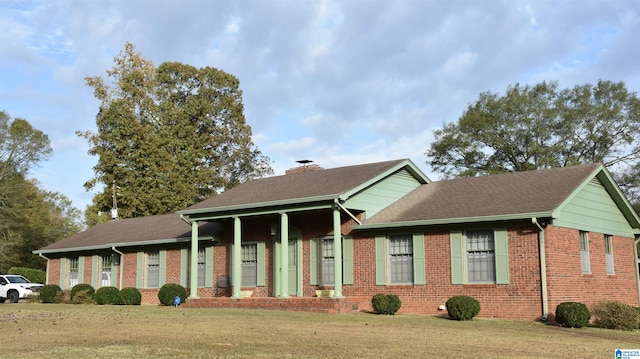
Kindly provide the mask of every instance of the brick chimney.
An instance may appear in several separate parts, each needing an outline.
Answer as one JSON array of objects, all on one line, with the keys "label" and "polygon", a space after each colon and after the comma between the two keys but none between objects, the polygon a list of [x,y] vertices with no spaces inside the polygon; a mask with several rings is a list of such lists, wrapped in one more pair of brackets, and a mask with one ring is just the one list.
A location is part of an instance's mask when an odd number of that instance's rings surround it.
[{"label": "brick chimney", "polygon": [[299,166],[288,169],[285,172],[286,175],[299,173],[306,172],[310,172],[317,171],[325,169],[324,168],[316,164],[312,164],[313,160],[298,160],[297,163],[299,163]]}]

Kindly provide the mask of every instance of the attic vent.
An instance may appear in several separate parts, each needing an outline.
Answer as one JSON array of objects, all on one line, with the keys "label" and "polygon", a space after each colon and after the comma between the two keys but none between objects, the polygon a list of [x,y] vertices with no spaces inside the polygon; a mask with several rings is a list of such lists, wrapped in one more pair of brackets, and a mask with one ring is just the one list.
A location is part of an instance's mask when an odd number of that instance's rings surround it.
[{"label": "attic vent", "polygon": [[295,161],[300,165],[298,167],[294,167],[286,170],[285,173],[286,175],[305,172],[310,172],[317,171],[325,169],[316,164],[312,164],[313,160],[297,160],[299,161]]}]

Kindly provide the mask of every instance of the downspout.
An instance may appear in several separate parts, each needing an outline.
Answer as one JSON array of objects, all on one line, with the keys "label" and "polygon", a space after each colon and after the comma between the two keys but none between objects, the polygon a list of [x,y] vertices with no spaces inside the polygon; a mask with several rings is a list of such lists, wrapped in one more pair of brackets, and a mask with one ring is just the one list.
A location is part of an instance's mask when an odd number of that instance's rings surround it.
[{"label": "downspout", "polygon": [[638,303],[640,306],[640,270],[638,260],[639,256],[638,255],[638,245],[640,242],[640,236],[639,236],[635,239],[634,244],[634,249],[635,269],[637,282],[638,298]]},{"label": "downspout", "polygon": [[124,253],[116,249],[114,245],[110,248],[116,253],[120,255],[120,259],[119,278],[119,288],[117,289],[121,290],[122,288],[123,282],[122,284],[123,278],[124,258]]},{"label": "downspout", "polygon": [[38,253],[39,256],[47,260],[46,270],[46,274],[45,283],[43,284],[48,284],[49,272],[50,271],[49,268],[50,259],[42,254],[43,253]]},{"label": "downspout", "polygon": [[542,308],[543,312],[542,319],[545,322],[548,318],[549,313],[548,304],[547,279],[546,266],[545,243],[544,233],[544,229],[538,222],[536,217],[532,217],[532,223],[539,229],[538,236],[539,243],[540,263],[541,288],[542,300]]}]

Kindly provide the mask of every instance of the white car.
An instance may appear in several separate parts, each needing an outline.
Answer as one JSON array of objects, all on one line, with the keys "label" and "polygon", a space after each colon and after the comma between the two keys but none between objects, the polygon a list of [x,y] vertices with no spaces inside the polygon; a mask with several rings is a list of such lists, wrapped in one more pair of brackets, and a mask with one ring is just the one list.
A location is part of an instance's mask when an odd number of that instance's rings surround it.
[{"label": "white car", "polygon": [[0,303],[4,303],[8,298],[11,303],[17,303],[19,299],[23,299],[32,294],[38,294],[43,285],[44,284],[32,283],[25,277],[18,275],[0,275]]}]

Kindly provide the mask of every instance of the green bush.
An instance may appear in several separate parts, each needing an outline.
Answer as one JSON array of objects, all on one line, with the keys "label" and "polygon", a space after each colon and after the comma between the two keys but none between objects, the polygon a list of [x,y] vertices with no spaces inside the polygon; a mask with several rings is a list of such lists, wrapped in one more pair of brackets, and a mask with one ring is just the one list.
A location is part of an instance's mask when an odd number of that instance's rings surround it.
[{"label": "green bush", "polygon": [[609,329],[626,330],[634,330],[639,328],[640,324],[640,314],[636,308],[619,301],[604,301],[597,304],[592,311],[595,318],[594,323],[598,326]]},{"label": "green bush", "polygon": [[100,305],[106,305],[104,304],[113,305],[117,305],[122,304],[120,299],[119,290],[115,287],[110,286],[106,286],[100,288],[95,292],[94,297],[95,302]]},{"label": "green bush", "polygon": [[119,295],[120,295],[121,303],[125,305],[140,305],[141,303],[142,296],[140,292],[137,288],[131,287],[127,287],[129,288],[125,288],[121,289]]},{"label": "green bush", "polygon": [[178,284],[171,283],[167,283],[161,287],[158,293],[158,297],[160,301],[163,305],[170,306],[174,305],[175,296],[179,296],[181,300],[181,304],[185,302],[187,295],[186,289],[182,286]]},{"label": "green bush", "polygon": [[72,303],[75,303],[75,299],[76,295],[80,292],[86,292],[84,296],[88,296],[89,298],[93,298],[95,291],[94,287],[88,284],[78,284],[74,286],[73,286],[70,293],[70,299]]},{"label": "green bush", "polygon": [[575,328],[579,328],[587,326],[591,317],[591,314],[586,305],[578,302],[563,302],[558,305],[556,309],[555,320],[558,323],[566,327]]},{"label": "green bush", "polygon": [[394,315],[401,307],[401,302],[398,296],[392,294],[388,295],[384,294],[377,294],[372,297],[372,304],[374,311],[380,314]]},{"label": "green bush", "polygon": [[480,311],[481,307],[479,302],[475,298],[468,296],[460,295],[449,298],[446,303],[448,314],[451,319],[461,321],[465,320],[469,320],[477,316]]},{"label": "green bush", "polygon": [[75,304],[94,304],[93,295],[89,290],[82,290],[76,293],[75,293],[74,297],[69,299],[70,303]]},{"label": "green bush", "polygon": [[30,282],[44,284],[46,280],[46,274],[44,271],[37,269],[21,267],[11,267],[7,273],[8,274],[21,275],[28,279]]},{"label": "green bush", "polygon": [[41,302],[46,303],[61,303],[64,298],[64,294],[62,290],[58,285],[54,284],[48,284],[50,285],[45,285],[41,288],[39,296]]}]

